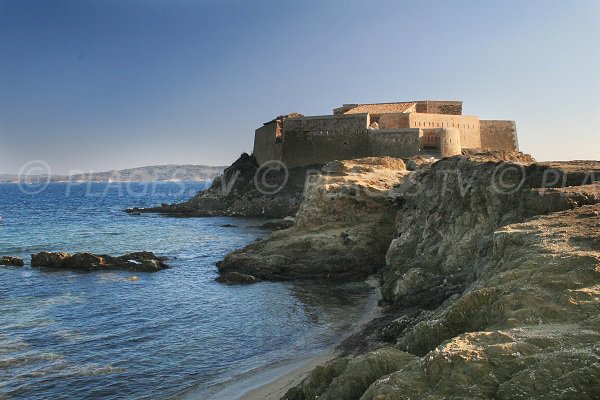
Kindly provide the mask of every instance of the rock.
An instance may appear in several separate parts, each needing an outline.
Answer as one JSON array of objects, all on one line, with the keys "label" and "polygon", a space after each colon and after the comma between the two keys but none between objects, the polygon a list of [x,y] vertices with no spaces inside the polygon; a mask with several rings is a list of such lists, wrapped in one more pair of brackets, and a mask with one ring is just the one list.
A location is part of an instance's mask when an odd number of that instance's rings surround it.
[{"label": "rock", "polygon": [[228,224],[224,224],[220,225],[220,227],[229,228],[239,227],[237,226],[239,225],[232,224],[226,223]]},{"label": "rock", "polygon": [[278,220],[274,220],[268,221],[265,223],[259,226],[260,229],[278,231],[276,230],[281,230],[290,228],[290,227],[294,226],[295,222],[293,220],[279,219]]},{"label": "rock", "polygon": [[47,252],[40,252],[31,256],[31,263],[32,267],[43,267],[87,271],[108,270],[113,269],[126,270],[140,272],[155,272],[169,267],[164,262],[167,258],[157,256],[150,252],[137,252],[115,257],[107,255],[97,255],[89,253],[77,253],[73,254],[61,252],[57,253]]},{"label": "rock", "polygon": [[24,262],[22,258],[14,256],[2,256],[0,259],[0,265],[9,266],[24,266]]},{"label": "rock", "polygon": [[[600,184],[588,177],[600,175],[600,162],[535,163],[528,156],[511,152],[493,152],[451,157],[416,171],[393,190],[396,195],[395,237],[387,250],[382,292],[390,314],[402,315],[386,323],[379,335],[396,352],[393,358],[372,352],[355,357],[341,357],[313,370],[303,382],[288,392],[288,399],[328,398],[372,400],[466,398],[487,399],[538,398],[600,398],[600,230]],[[342,380],[351,363],[355,363],[357,372]],[[370,367],[390,359],[390,369]],[[548,185],[547,176],[555,176],[560,183]],[[503,177],[502,185],[494,185],[499,170]]]},{"label": "rock", "polygon": [[[493,152],[451,157],[437,162],[430,167],[418,171],[396,189],[399,205],[396,221],[396,234],[387,251],[385,276],[382,291],[384,299],[392,303],[405,305],[430,303],[434,307],[453,294],[460,293],[476,278],[477,272],[489,259],[492,253],[494,231],[499,227],[535,216],[600,202],[600,192],[597,185],[571,186],[560,188],[542,188],[545,177],[567,174],[566,182],[572,185],[581,185],[590,167],[600,175],[600,162],[580,169],[568,163],[540,164],[519,164],[520,161],[531,161],[530,157],[512,152]],[[511,156],[517,161],[510,161]]]},{"label": "rock", "polygon": [[335,174],[326,173],[313,177],[305,192],[305,197],[296,216],[295,225],[287,229],[275,232],[267,239],[253,243],[229,254],[217,264],[220,273],[238,272],[251,275],[263,280],[320,279],[336,280],[365,278],[385,264],[384,254],[392,238],[395,209],[390,193],[392,188],[408,175],[402,160],[388,157],[333,162],[325,167],[325,171],[336,170]]},{"label": "rock", "polygon": [[259,279],[253,276],[246,274],[235,272],[229,272],[216,278],[216,282],[231,284],[242,284],[255,283],[259,281]]},{"label": "rock", "polygon": [[318,367],[299,385],[289,390],[282,399],[289,400],[302,400],[309,399],[330,400],[358,400],[361,394],[366,391],[369,386],[380,377],[396,371],[417,359],[414,355],[392,348],[384,348],[352,358],[345,357],[336,359],[322,366]]},{"label": "rock", "polygon": [[[163,204],[159,207],[143,208],[131,208],[124,211],[131,213],[157,213],[180,217],[219,216],[262,217],[271,218],[280,218],[296,214],[301,201],[307,176],[311,171],[320,169],[321,165],[291,168],[287,169],[287,181],[285,170],[269,171],[264,177],[265,170],[261,170],[254,156],[244,153],[231,166],[226,169],[221,176],[213,180],[210,188],[199,193],[191,199],[185,202],[177,204]],[[272,194],[259,190],[264,179],[268,184],[276,187],[281,184],[281,190]]]}]

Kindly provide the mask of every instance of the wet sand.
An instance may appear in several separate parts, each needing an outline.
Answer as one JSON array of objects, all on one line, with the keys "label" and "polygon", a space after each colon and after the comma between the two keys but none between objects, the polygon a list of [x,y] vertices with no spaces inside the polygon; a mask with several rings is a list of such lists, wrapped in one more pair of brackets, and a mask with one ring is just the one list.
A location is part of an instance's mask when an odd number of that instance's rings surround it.
[{"label": "wet sand", "polygon": [[[280,400],[289,389],[299,384],[316,367],[336,357],[341,352],[335,349],[341,343],[338,343],[332,347],[304,355],[293,361],[285,362],[258,370],[250,371],[246,374],[224,384],[221,388],[209,395],[203,390],[199,388],[190,390],[172,398],[172,400]],[[368,323],[380,314],[380,308],[376,305],[380,296],[376,280],[370,278],[369,282],[374,289],[365,311],[357,320],[352,331],[356,334]]]},{"label": "wet sand", "polygon": [[298,360],[267,367],[259,371],[252,371],[245,376],[238,377],[234,381],[227,383],[219,390],[208,396],[202,388],[193,389],[171,398],[171,400],[272,400],[278,400],[292,387],[300,383],[313,368],[335,357],[335,352],[331,350],[325,350],[307,355]]}]

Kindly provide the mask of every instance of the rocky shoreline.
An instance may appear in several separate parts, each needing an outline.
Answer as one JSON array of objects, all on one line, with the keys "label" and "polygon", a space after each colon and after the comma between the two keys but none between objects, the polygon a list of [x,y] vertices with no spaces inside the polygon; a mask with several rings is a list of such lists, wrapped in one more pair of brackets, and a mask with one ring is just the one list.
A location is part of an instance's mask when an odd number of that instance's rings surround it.
[{"label": "rocky shoreline", "polygon": [[210,187],[184,203],[170,204],[163,204],[157,207],[145,208],[133,207],[124,211],[131,214],[156,213],[176,217],[196,217],[219,216],[280,218],[294,216],[300,205],[307,175],[314,171],[320,170],[321,165],[284,169],[280,169],[275,166],[271,168],[260,168],[254,157],[245,153],[229,167],[226,168],[222,175],[214,179]]},{"label": "rocky shoreline", "polygon": [[[382,276],[383,316],[374,320],[358,335],[348,338],[342,346],[347,354],[318,367],[299,385],[287,392],[285,399],[310,399],[483,398],[561,398],[565,392],[580,398],[594,398],[599,395],[600,327],[598,320],[600,306],[600,185],[595,182],[600,173],[600,162],[538,164],[519,154],[481,154],[445,159],[406,178],[394,191],[398,195],[394,237],[386,252]],[[504,182],[493,182],[501,175]]]},{"label": "rocky shoreline", "polygon": [[[329,163],[303,185],[253,203],[249,183],[256,165],[246,171],[246,186],[233,189],[224,209],[210,203],[218,184],[183,205],[166,207],[192,209],[191,214],[253,215],[262,206],[261,215],[296,216],[294,225],[227,255],[217,266],[222,283],[252,283],[264,280],[294,280],[299,279],[338,280],[361,279],[375,273],[381,281],[381,315],[340,344],[341,356],[315,368],[304,380],[285,394],[284,399],[318,399],[477,398],[600,398],[600,283],[600,161],[536,163],[530,156],[516,152],[469,153],[434,162],[385,158],[370,158]],[[244,156],[241,166],[251,167],[252,159]],[[237,170],[232,166],[225,173],[232,175]]]}]

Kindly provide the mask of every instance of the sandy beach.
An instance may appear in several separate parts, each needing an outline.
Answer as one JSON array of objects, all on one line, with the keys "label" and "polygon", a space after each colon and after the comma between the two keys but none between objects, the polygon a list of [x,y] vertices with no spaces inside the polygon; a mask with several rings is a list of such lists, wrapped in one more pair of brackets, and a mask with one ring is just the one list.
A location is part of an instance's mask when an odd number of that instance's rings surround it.
[{"label": "sandy beach", "polygon": [[301,382],[313,368],[335,357],[335,351],[331,349],[308,355],[298,360],[273,366],[267,367],[260,371],[254,371],[244,376],[236,378],[233,382],[228,383],[216,392],[208,395],[202,388],[193,389],[171,398],[173,400],[278,400],[292,387]]},{"label": "sandy beach", "polygon": [[321,354],[294,364],[291,370],[269,382],[263,381],[261,385],[248,391],[239,398],[241,400],[279,400],[288,390],[301,382],[308,374],[315,367],[326,362],[335,357],[335,351],[328,351]]}]

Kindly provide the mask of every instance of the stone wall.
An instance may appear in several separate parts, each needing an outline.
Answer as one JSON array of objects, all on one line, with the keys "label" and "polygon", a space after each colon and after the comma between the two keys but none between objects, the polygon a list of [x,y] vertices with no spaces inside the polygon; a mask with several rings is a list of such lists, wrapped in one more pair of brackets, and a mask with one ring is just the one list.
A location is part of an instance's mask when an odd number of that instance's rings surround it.
[{"label": "stone wall", "polygon": [[419,113],[443,114],[448,115],[462,115],[462,101],[418,101],[416,107],[416,111]]},{"label": "stone wall", "polygon": [[430,130],[436,130],[442,128],[452,128],[460,130],[460,140],[462,148],[481,148],[480,127],[480,123],[479,118],[475,116],[455,115],[429,114],[421,113],[409,113],[409,128],[420,128],[426,133]]},{"label": "stone wall", "polygon": [[394,113],[392,114],[380,114],[378,122],[380,129],[401,129],[410,128],[409,123],[409,113]]},{"label": "stone wall", "polygon": [[275,120],[264,125],[255,131],[255,135],[253,153],[259,165],[267,161],[281,159],[281,149],[282,145],[280,140],[277,140],[278,126],[278,121]]},{"label": "stone wall", "polygon": [[368,156],[368,146],[367,127],[369,123],[369,114],[353,114],[351,115],[333,115],[297,118],[289,118],[284,121],[284,126],[282,154],[282,159],[288,167],[301,166],[315,164],[323,164],[332,160],[342,160]]},{"label": "stone wall", "polygon": [[519,150],[516,128],[516,123],[513,121],[489,120],[480,120],[481,148],[485,149],[500,150]]},{"label": "stone wall", "polygon": [[420,129],[407,128],[405,129],[381,129],[368,131],[369,149],[369,156],[375,156],[408,157],[419,153],[420,147]]}]

